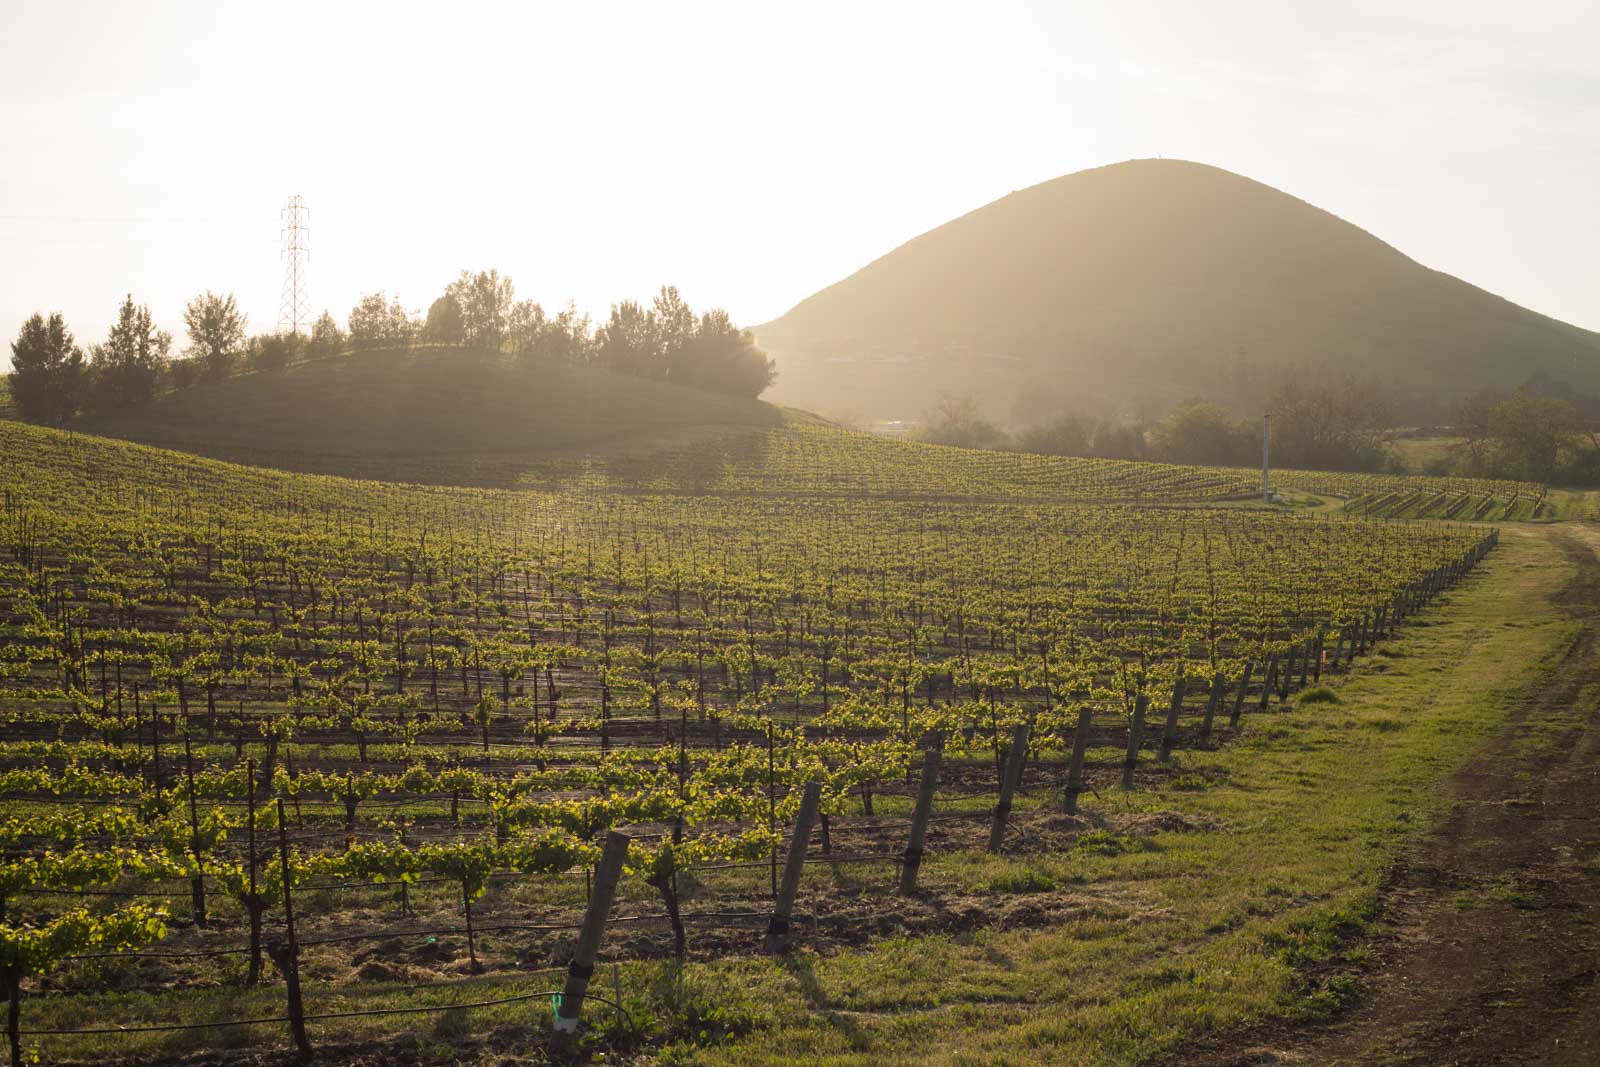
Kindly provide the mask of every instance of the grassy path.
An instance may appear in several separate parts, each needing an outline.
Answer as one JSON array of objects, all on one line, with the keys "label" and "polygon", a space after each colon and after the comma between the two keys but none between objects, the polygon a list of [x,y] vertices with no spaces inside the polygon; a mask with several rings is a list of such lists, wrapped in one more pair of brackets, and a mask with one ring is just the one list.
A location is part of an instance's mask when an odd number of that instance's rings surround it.
[{"label": "grassy path", "polygon": [[1378,943],[1360,1007],[1328,1025],[1256,1034],[1249,1041],[1223,1040],[1182,1062],[1207,1067],[1302,1063],[1329,1064],[1593,1064],[1600,1045],[1600,799],[1600,593],[1599,532],[1580,526],[1551,534],[1579,570],[1558,601],[1582,627],[1554,671],[1448,784],[1449,808],[1412,849],[1386,886],[1382,898],[1387,933]]}]

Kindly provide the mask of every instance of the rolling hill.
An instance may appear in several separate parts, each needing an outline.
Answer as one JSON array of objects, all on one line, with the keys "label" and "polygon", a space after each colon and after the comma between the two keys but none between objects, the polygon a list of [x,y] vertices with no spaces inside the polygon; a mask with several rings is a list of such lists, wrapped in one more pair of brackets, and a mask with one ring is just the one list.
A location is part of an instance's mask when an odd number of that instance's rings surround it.
[{"label": "rolling hill", "polygon": [[490,353],[427,348],[412,350],[375,350],[309,361],[281,370],[246,373],[162,396],[149,405],[108,417],[79,419],[76,429],[243,463],[301,471],[430,483],[492,486],[513,484],[532,458],[659,439],[680,442],[734,427],[776,427],[784,415],[771,405],[588,368],[525,366]]},{"label": "rolling hill", "polygon": [[1215,167],[1171,160],[1138,160],[1076,173],[1021,190],[917,237],[755,331],[780,366],[775,399],[816,410],[875,418],[915,418],[942,393],[974,395],[992,415],[1026,423],[1065,405],[1160,410],[1189,396],[1204,396],[1243,410],[1260,403],[1267,377],[1283,368],[1349,370],[1380,380],[1412,399],[1443,399],[1480,386],[1513,386],[1538,373],[1588,392],[1600,390],[1600,336],[1523,308],[1453,277],[1425,267],[1363,230],[1281,191]]}]

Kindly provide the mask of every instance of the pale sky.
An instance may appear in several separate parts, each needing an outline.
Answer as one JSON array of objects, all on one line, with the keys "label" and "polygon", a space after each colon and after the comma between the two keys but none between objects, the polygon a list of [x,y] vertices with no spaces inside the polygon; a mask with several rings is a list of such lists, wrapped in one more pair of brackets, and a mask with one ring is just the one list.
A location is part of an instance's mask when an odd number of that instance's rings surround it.
[{"label": "pale sky", "polygon": [[460,269],[500,268],[526,297],[603,314],[609,303],[674,282],[695,307],[725,305],[742,324],[757,325],[920,232],[1023,186],[1095,165],[1158,155],[1208,162],[1266,182],[1351,220],[1416,258],[1539,311],[1600,330],[1600,4],[1286,0],[1036,3],[606,3],[185,3],[0,0],[0,332],[8,343],[31,311],[62,310],[81,343],[100,341],[126,291],[180,337],[182,301],[204,288],[235,291],[256,332],[275,327],[282,281],[278,213],[288,195],[302,193],[312,209],[310,300],[342,320],[361,291],[384,288],[422,309]]}]

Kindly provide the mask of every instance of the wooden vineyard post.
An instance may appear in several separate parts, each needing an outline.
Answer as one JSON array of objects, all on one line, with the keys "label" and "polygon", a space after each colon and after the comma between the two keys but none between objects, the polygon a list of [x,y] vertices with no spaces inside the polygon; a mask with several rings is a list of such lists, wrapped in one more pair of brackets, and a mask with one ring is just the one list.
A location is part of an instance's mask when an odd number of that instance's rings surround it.
[{"label": "wooden vineyard post", "polygon": [[930,737],[924,756],[922,777],[913,811],[908,843],[903,855],[899,888],[901,895],[909,895],[915,891],[923,853],[926,831],[937,788],[942,754],[943,737],[935,731]]},{"label": "wooden vineyard post", "polygon": [[247,827],[247,869],[248,879],[247,910],[251,928],[250,949],[246,985],[252,987],[259,984],[261,966],[260,951],[261,904],[257,891],[257,868],[256,815],[254,781],[255,766],[253,758],[248,761],[246,781]]},{"label": "wooden vineyard post", "polygon": [[298,970],[298,947],[293,910],[291,885],[292,881],[286,832],[286,813],[281,795],[277,800],[278,830],[284,906],[287,936],[286,942],[278,946],[276,953],[269,950],[285,975],[287,991],[290,1029],[298,1054],[303,1057],[310,1057],[312,1050],[306,1033],[303,1003]]},{"label": "wooden vineyard post", "polygon": [[1311,661],[1316,652],[1314,643],[1312,639],[1307,639],[1304,643],[1304,647],[1300,663],[1299,688],[1303,690],[1307,687],[1308,675]]},{"label": "wooden vineyard post", "polygon": [[1279,653],[1272,653],[1269,658],[1264,679],[1262,692],[1259,703],[1259,709],[1264,712],[1267,708],[1277,680],[1279,664]]},{"label": "wooden vineyard post", "polygon": [[1212,732],[1214,717],[1226,693],[1226,680],[1223,672],[1217,671],[1214,676],[1204,714],[1201,730],[1201,738],[1203,742],[1209,740]]},{"label": "wooden vineyard post", "polygon": [[1299,648],[1299,644],[1291,644],[1278,676],[1278,691],[1280,703],[1287,700],[1293,685],[1294,675]]},{"label": "wooden vineyard post", "polygon": [[1186,677],[1181,674],[1175,679],[1171,700],[1158,751],[1158,762],[1165,763],[1170,761],[1173,748],[1176,742],[1179,718],[1186,693]]},{"label": "wooden vineyard post", "polygon": [[1349,628],[1348,624],[1339,628],[1338,638],[1330,665],[1332,669],[1338,669],[1344,657],[1344,652]]},{"label": "wooden vineyard post", "polygon": [[1076,815],[1078,808],[1078,800],[1085,787],[1084,768],[1088,738],[1092,717],[1092,710],[1087,706],[1083,706],[1080,710],[1074,734],[1074,739],[1065,792],[1064,810],[1067,815]]},{"label": "wooden vineyard post", "polygon": [[1247,661],[1243,670],[1231,713],[1229,723],[1230,729],[1236,729],[1239,723],[1253,671],[1254,665],[1253,661]]},{"label": "wooden vineyard post", "polygon": [[607,835],[577,943],[564,986],[556,1005],[554,1027],[557,1035],[569,1034],[576,1030],[588,984],[593,974],[596,957],[629,847],[630,838],[616,831],[610,831]]},{"label": "wooden vineyard post", "polygon": [[1323,660],[1325,653],[1325,632],[1319,627],[1314,643],[1313,681],[1320,683],[1323,666]]},{"label": "wooden vineyard post", "polygon": [[1123,764],[1122,788],[1126,791],[1131,791],[1134,784],[1134,775],[1137,764],[1137,758],[1142,736],[1148,699],[1143,693],[1136,697],[1134,712],[1130,724],[1127,747]]},{"label": "wooden vineyard post", "polygon": [[196,865],[195,872],[191,879],[191,895],[194,920],[197,927],[203,928],[207,927],[207,913],[205,892],[203,855],[198,826],[196,792],[190,732],[186,721],[184,737],[185,766],[189,817],[191,833],[190,839],[191,853]]},{"label": "wooden vineyard post", "polygon": [[767,930],[764,950],[770,953],[786,951],[788,945],[788,937],[794,902],[800,883],[806,854],[818,815],[821,785],[813,781],[804,786],[779,889]]},{"label": "wooden vineyard post", "polygon": [[995,806],[987,849],[991,853],[997,853],[1001,851],[1015,792],[1018,787],[1027,753],[1029,737],[1029,728],[1025,723],[1015,728],[1006,764],[998,802]]}]

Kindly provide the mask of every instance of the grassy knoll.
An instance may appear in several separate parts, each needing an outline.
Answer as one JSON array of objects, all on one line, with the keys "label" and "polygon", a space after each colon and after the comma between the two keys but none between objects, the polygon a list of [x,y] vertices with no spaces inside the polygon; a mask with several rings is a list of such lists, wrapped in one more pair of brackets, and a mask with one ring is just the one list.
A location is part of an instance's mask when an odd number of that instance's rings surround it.
[{"label": "grassy knoll", "polygon": [[397,480],[427,480],[435,468],[460,484],[504,484],[515,474],[517,456],[591,442],[605,442],[688,428],[775,425],[781,415],[769,405],[586,368],[526,366],[496,355],[449,349],[362,352],[309,361],[278,371],[251,372],[166,395],[144,408],[80,422],[78,429],[233,460],[289,469]]}]

